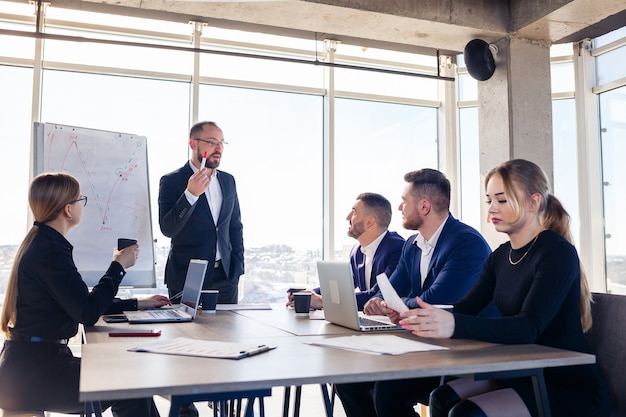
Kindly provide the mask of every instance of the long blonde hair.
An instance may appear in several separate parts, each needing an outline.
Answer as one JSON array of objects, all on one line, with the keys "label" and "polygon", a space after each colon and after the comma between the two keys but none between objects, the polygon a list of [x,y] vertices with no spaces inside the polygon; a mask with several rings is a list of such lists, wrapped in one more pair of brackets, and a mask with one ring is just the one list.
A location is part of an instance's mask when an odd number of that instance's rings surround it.
[{"label": "long blonde hair", "polygon": [[36,222],[28,232],[18,249],[10,272],[2,310],[0,317],[0,330],[8,335],[11,327],[15,324],[17,316],[18,281],[18,270],[23,256],[36,236],[39,229],[38,225],[54,220],[61,212],[65,204],[79,198],[80,186],[77,180],[72,175],[61,173],[44,173],[35,177],[31,183],[28,196],[30,209]]},{"label": "long blonde hair", "polygon": [[[521,159],[515,159],[503,163],[489,172],[485,179],[485,186],[494,175],[500,176],[502,180],[506,198],[512,208],[516,221],[522,217],[525,200],[535,193],[542,196],[539,208],[540,218],[543,227],[560,235],[573,245],[574,241],[570,229],[570,217],[560,201],[554,195],[548,194],[549,187],[547,178],[543,170],[535,164],[529,161]],[[581,295],[580,304],[582,329],[586,332],[592,326],[591,307],[592,297],[585,272],[582,263],[580,263],[580,285]],[[519,196],[512,190],[515,184],[516,189],[522,191],[523,195]]]}]

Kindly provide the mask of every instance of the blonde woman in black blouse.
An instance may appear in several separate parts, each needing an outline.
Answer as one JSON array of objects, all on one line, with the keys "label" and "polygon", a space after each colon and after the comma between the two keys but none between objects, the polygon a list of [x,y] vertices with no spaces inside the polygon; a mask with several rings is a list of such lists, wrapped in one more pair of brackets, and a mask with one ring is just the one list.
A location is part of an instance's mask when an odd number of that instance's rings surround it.
[{"label": "blonde woman in black blouse", "polygon": [[[70,229],[79,225],[87,199],[81,195],[78,181],[72,176],[61,173],[40,174],[32,181],[29,191],[29,202],[35,221],[18,250],[10,275],[0,320],[0,328],[7,335],[0,357],[0,408],[6,410],[42,410],[64,413],[80,413],[84,407],[78,400],[79,389],[80,359],[73,356],[67,345],[67,340],[77,333],[78,324],[92,325],[111,307],[126,269],[134,265],[139,253],[138,245],[134,245],[120,251],[114,250],[113,259],[106,272],[95,287],[90,292],[72,260],[72,246],[65,236]],[[111,406],[115,417],[149,417],[158,416],[154,401],[150,398],[118,401],[102,404],[104,408]],[[155,306],[167,303],[167,298],[159,296],[145,301],[146,306]]]}]

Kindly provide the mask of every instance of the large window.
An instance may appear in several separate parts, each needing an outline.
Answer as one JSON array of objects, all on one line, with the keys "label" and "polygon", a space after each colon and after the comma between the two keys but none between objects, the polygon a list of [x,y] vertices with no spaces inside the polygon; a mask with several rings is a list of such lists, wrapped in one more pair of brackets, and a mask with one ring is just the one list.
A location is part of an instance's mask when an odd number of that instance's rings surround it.
[{"label": "large window", "polygon": [[551,72],[551,91],[553,95],[552,110],[553,134],[553,153],[554,167],[553,192],[560,200],[571,217],[571,230],[575,243],[579,242],[581,220],[580,213],[578,187],[578,149],[576,125],[576,112],[574,96],[575,84],[573,57],[573,49],[571,44],[552,45],[550,53],[552,59]]},{"label": "large window", "polygon": [[[440,81],[340,68],[332,73],[324,66],[236,56],[242,53],[310,61],[330,56],[322,40],[307,40],[204,26],[200,39],[194,39],[194,25],[57,8],[52,4],[46,7],[45,33],[88,38],[95,42],[39,40],[25,36],[0,35],[0,140],[4,146],[0,171],[5,179],[5,193],[11,199],[0,207],[0,254],[0,294],[3,290],[14,253],[29,226],[27,200],[32,122],[50,122],[143,135],[148,138],[149,175],[158,285],[162,287],[163,269],[170,241],[160,234],[157,213],[158,180],[164,174],[181,166],[189,157],[187,131],[194,118],[214,120],[223,128],[228,145],[221,167],[235,176],[241,201],[247,264],[241,292],[245,301],[284,301],[284,288],[292,282],[313,286],[318,284],[313,261],[327,255],[342,260],[356,241],[347,236],[346,216],[357,194],[368,190],[384,194],[395,208],[391,228],[406,236],[413,232],[402,230],[398,207],[405,172],[425,167],[437,168],[440,150],[438,123]],[[609,290],[623,292],[626,251],[619,221],[625,177],[618,158],[623,154],[625,100],[623,66],[614,64],[624,55],[625,28],[596,40],[598,80],[601,116],[607,263]],[[554,190],[572,216],[575,238],[589,205],[602,202],[579,202],[575,121],[574,91],[572,45],[552,46],[552,74],[554,154]],[[482,188],[478,166],[479,152],[476,82],[461,69],[458,79],[458,149],[459,163],[460,218],[479,228]],[[332,55],[337,63],[431,74],[437,73],[437,58],[339,43]],[[33,5],[0,0],[0,29],[34,32]],[[229,56],[212,53],[194,53],[190,47],[198,44],[205,49],[230,52]],[[325,164],[331,154],[335,165],[331,171]],[[36,49],[41,42],[44,57],[39,61]],[[335,250],[332,254],[325,249],[330,241]],[[114,46],[106,41],[125,42]]]},{"label": "large window", "polygon": [[554,157],[554,193],[562,203],[569,214],[571,219],[571,230],[575,242],[579,242],[580,216],[578,193],[577,144],[575,104],[573,99],[566,99],[562,100],[553,100],[553,135]]},{"label": "large window", "polygon": [[626,68],[622,65],[615,65],[626,57],[626,26],[594,40],[597,76],[595,88],[599,90],[599,108],[600,116],[599,133],[601,148],[602,178],[603,201],[597,204],[603,204],[604,224],[605,261],[607,284],[607,291],[626,295],[626,227],[621,219],[626,203],[626,168],[622,159],[626,152]]},{"label": "large window", "polygon": [[27,218],[29,210],[27,202],[27,190],[29,179],[31,101],[33,73],[32,69],[6,66],[0,65],[0,118],[0,141],[4,149],[0,153],[0,175],[3,179],[4,202],[0,211],[0,271],[0,295],[4,292],[5,280],[9,273],[16,250],[28,227]]},{"label": "large window", "polygon": [[484,204],[484,186],[481,182],[479,160],[479,142],[478,107],[468,107],[459,110],[459,141],[461,189],[460,196],[460,210],[463,221],[480,231],[481,221],[481,204]]},{"label": "large window", "polygon": [[[104,41],[104,43],[43,39],[43,60],[36,62],[35,39],[3,36],[0,46],[0,93],[11,100],[0,100],[0,139],[11,150],[3,153],[2,173],[13,180],[6,185],[13,204],[0,207],[3,253],[0,271],[0,294],[3,290],[15,250],[27,229],[27,197],[32,122],[49,122],[147,136],[152,222],[155,245],[157,286],[163,288],[163,272],[170,241],[159,232],[157,203],[159,177],[183,165],[189,159],[188,130],[193,119],[213,120],[223,128],[228,143],[221,168],[235,176],[241,204],[247,267],[240,287],[244,302],[284,300],[286,287],[294,283],[317,286],[315,260],[324,257],[324,242],[334,235],[335,257],[348,257],[341,250],[357,243],[345,234],[345,217],[357,194],[367,190],[383,193],[397,208],[405,172],[427,166],[437,168],[437,81],[347,69],[337,70],[337,96],[334,115],[327,115],[327,69],[320,66],[188,51],[193,44],[193,25],[56,8],[52,4],[46,8],[46,33]],[[217,51],[242,52],[312,61],[323,55],[324,42],[205,27],[199,42],[203,48]],[[339,44],[336,58],[338,62],[436,74],[436,58]],[[0,27],[33,32],[33,6],[15,5],[0,0]],[[330,151],[324,126],[332,125],[328,117],[334,117],[335,176],[327,178],[324,164]],[[42,65],[40,90],[33,92],[33,70]],[[326,198],[335,199],[335,211],[327,214],[324,203]],[[324,224],[328,216],[334,217],[336,230],[325,230]],[[402,233],[399,215],[394,215],[393,228]],[[336,192],[329,196],[328,183],[333,180]],[[127,44],[106,44],[108,40]],[[194,78],[195,64],[200,69]]]},{"label": "large window", "polygon": [[[200,115],[205,119],[216,121],[223,130],[227,144],[220,168],[234,175],[240,200],[244,237],[246,271],[241,289],[246,302],[257,302],[284,300],[286,287],[292,282],[314,287],[317,283],[315,261],[322,256],[323,182],[322,125],[323,101],[321,97],[301,94],[202,85],[200,95]],[[177,165],[182,165],[186,160],[179,160]]]},{"label": "large window", "polygon": [[626,86],[600,95],[601,122],[601,132],[604,202],[606,259],[607,277],[607,290],[617,293],[626,294],[626,225],[623,221],[622,215],[626,206],[626,168],[623,158],[626,153]]},{"label": "large window", "polygon": [[347,99],[340,99],[336,101],[335,174],[335,191],[334,195],[335,211],[335,256],[339,259],[348,259],[350,250],[357,242],[347,235],[348,225],[346,218],[352,207],[358,194],[365,192],[374,192],[384,195],[391,203],[393,212],[390,230],[395,231],[406,237],[415,232],[403,230],[401,214],[397,211],[405,183],[403,179],[405,173],[422,168],[437,168],[437,124],[436,109],[386,103]]}]

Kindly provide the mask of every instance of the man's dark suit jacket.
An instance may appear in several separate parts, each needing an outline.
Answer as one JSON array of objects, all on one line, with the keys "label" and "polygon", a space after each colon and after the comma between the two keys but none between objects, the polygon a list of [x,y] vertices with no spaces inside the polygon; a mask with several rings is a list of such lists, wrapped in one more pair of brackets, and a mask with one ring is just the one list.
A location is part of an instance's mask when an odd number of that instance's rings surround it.
[{"label": "man's dark suit jacket", "polygon": [[[372,270],[370,279],[371,287],[368,291],[365,280],[365,275],[364,254],[362,253],[360,244],[355,245],[352,249],[350,255],[350,262],[354,284],[354,288],[359,288],[360,292],[356,293],[356,297],[358,309],[362,310],[367,301],[379,292],[379,288],[376,282],[376,278],[379,274],[384,272],[390,278],[398,263],[405,240],[395,232],[391,232],[387,231],[380,243],[374,255],[372,262]],[[317,288],[313,290],[319,294],[321,289]]]},{"label": "man's dark suit jacket", "polygon": [[[404,245],[398,265],[390,280],[391,284],[401,297],[407,297],[405,302],[409,308],[418,308],[415,297],[419,296],[424,301],[431,304],[452,304],[461,299],[477,281],[484,265],[491,252],[491,248],[479,232],[449,215],[438,239],[428,267],[428,274],[422,286],[421,279],[420,264],[422,251],[415,243],[417,234],[410,237]],[[495,311],[489,315],[496,315]],[[380,293],[376,296],[382,297]]]},{"label": "man's dark suit jacket", "polygon": [[161,232],[172,240],[165,271],[165,282],[169,290],[180,291],[183,287],[190,259],[205,259],[210,262],[205,279],[205,287],[211,283],[217,245],[219,245],[222,264],[232,286],[236,286],[240,277],[244,272],[244,260],[243,227],[241,221],[240,209],[234,177],[228,173],[218,170],[217,175],[223,195],[223,200],[219,218],[216,226],[209,208],[205,193],[201,194],[194,206],[190,205],[184,193],[189,177],[194,173],[188,162],[181,168],[163,176],[160,181],[158,202],[159,208],[159,221]]},{"label": "man's dark suit jacket", "polygon": [[405,240],[395,232],[391,232],[387,231],[386,235],[382,239],[374,255],[372,262],[372,269],[370,279],[371,288],[367,289],[365,278],[364,255],[361,250],[361,245],[357,245],[351,250],[350,261],[354,282],[355,288],[358,287],[361,291],[356,294],[357,303],[359,310],[362,310],[366,302],[380,291],[375,277],[384,272],[389,278],[397,267]]}]

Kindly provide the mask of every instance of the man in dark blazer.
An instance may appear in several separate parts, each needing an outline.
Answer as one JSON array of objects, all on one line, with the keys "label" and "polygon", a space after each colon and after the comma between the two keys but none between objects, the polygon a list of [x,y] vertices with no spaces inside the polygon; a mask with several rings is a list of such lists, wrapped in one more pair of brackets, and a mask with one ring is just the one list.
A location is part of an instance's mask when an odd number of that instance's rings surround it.
[{"label": "man in dark blazer", "polygon": [[[171,298],[175,297],[183,288],[187,270],[190,259],[207,259],[209,263],[203,286],[204,289],[219,289],[218,303],[238,303],[238,280],[244,272],[244,260],[243,227],[241,221],[240,209],[234,177],[223,171],[217,170],[226,144],[222,130],[213,122],[204,122],[195,123],[190,130],[189,141],[192,156],[189,162],[179,169],[163,176],[160,181],[158,202],[159,206],[159,221],[161,232],[172,240],[165,270],[165,281]],[[205,159],[205,165],[201,166]]]},{"label": "man in dark blazer", "polygon": [[[403,245],[405,240],[395,232],[388,231],[388,227],[391,221],[392,213],[390,202],[380,194],[370,193],[362,193],[358,197],[346,219],[349,223],[348,235],[356,239],[359,243],[352,248],[350,255],[350,261],[354,282],[354,286],[360,290],[356,295],[357,303],[359,310],[363,309],[366,302],[372,297],[379,292],[376,276],[384,272],[388,277],[392,275],[398,263]],[[371,267],[367,265],[371,260]],[[368,254],[371,259],[367,260]]]},{"label": "man in dark blazer", "polygon": [[[464,296],[479,278],[481,270],[492,250],[478,231],[454,218],[449,212],[450,196],[450,183],[441,172],[430,168],[407,173],[404,177],[406,184],[399,209],[403,214],[403,227],[420,232],[408,239],[404,245],[397,268],[390,277],[391,284],[409,308],[417,308],[416,296],[432,304],[452,304]],[[413,407],[419,402],[428,404],[428,394],[439,385],[439,377],[384,381],[349,384],[338,384],[336,388],[348,417],[419,417]],[[389,309],[379,293],[370,299],[365,306],[364,313],[374,315],[388,315],[395,318],[397,312]],[[484,315],[498,315],[497,310],[491,307]]]},{"label": "man in dark blazer", "polygon": [[[356,201],[346,219],[349,223],[348,235],[360,242],[351,249],[350,260],[354,286],[360,290],[356,295],[358,309],[362,310],[366,302],[379,291],[376,279],[377,275],[384,272],[387,276],[391,276],[398,262],[404,242],[403,238],[395,232],[388,231],[388,227],[391,221],[392,213],[391,204],[384,196],[374,193],[363,193],[358,195]],[[311,308],[322,308],[322,299],[319,288],[315,288],[312,292]],[[292,305],[292,297],[290,293],[288,305]]]}]

